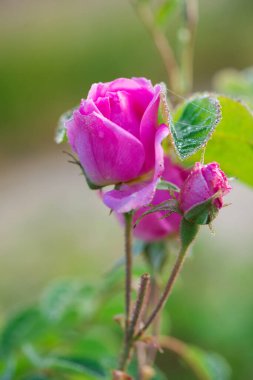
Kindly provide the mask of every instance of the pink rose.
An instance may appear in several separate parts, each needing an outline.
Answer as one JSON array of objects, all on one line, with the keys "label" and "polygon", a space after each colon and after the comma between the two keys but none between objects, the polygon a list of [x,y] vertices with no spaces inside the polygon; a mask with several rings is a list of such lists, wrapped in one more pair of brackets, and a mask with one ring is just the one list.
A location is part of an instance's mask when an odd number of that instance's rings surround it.
[{"label": "pink rose", "polygon": [[68,140],[73,150],[77,154],[86,175],[88,182],[98,187],[103,187],[109,185],[117,185],[115,189],[103,193],[103,201],[110,208],[120,213],[124,213],[149,203],[153,197],[157,182],[163,171],[163,154],[161,142],[169,134],[167,126],[158,124],[158,111],[160,100],[160,85],[152,86],[151,82],[144,78],[138,78],[126,79],[122,78],[106,83],[100,83],[92,85],[86,100],[82,100],[79,108],[73,112],[72,118],[66,122]]},{"label": "pink rose", "polygon": [[[217,163],[214,162],[206,165],[202,165],[201,163],[196,163],[193,169],[186,180],[183,186],[181,191],[180,202],[180,206],[181,210],[185,213],[194,207],[212,198],[213,197],[211,204],[217,212],[223,205],[223,196],[229,193],[231,189],[226,176]],[[216,193],[217,197],[214,197]]]},{"label": "pink rose", "polygon": [[[145,216],[137,225],[134,230],[134,236],[146,242],[150,242],[158,240],[163,239],[173,234],[178,233],[179,229],[180,222],[182,217],[178,214],[174,213],[169,216],[165,218],[164,217],[168,211],[160,211]],[[189,173],[189,171],[178,165],[173,164],[171,160],[167,157],[165,157],[164,164],[164,171],[162,176],[164,180],[171,182],[176,185],[180,188],[183,184]],[[171,198],[168,191],[161,190],[157,190],[154,197],[152,201],[152,205],[157,205]],[[148,208],[141,208],[135,213],[134,218],[135,222]]]}]

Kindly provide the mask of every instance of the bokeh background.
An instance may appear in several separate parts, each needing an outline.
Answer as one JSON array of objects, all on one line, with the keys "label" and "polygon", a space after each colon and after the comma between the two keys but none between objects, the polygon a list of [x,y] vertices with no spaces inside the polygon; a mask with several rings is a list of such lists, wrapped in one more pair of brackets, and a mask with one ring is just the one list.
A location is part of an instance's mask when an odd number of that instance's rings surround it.
[{"label": "bokeh background", "polygon": [[[92,281],[99,279],[118,257],[122,255],[122,231],[108,211],[99,201],[96,194],[89,191],[77,168],[67,163],[67,157],[61,152],[68,147],[56,146],[53,140],[55,127],[60,114],[76,105],[81,97],[85,97],[91,84],[98,81],[108,81],[121,76],[145,76],[152,79],[153,83],[166,80],[164,68],[149,36],[137,18],[127,0],[15,0],[0,0],[0,172],[0,321],[23,305],[27,305],[38,296],[45,285],[55,278],[76,275]],[[207,349],[219,352],[227,358],[233,370],[233,379],[244,380],[253,380],[253,254],[252,250],[253,200],[253,191],[235,182],[233,191],[228,200],[233,205],[224,209],[215,224],[215,237],[204,227],[171,300],[171,315],[170,322],[173,335]],[[195,90],[212,88],[212,79],[215,72],[224,67],[244,68],[253,64],[253,0],[200,0],[200,20],[196,44],[194,72]],[[169,355],[171,377],[181,364],[173,356]],[[167,32],[174,35],[173,27],[176,21],[172,20]]]}]

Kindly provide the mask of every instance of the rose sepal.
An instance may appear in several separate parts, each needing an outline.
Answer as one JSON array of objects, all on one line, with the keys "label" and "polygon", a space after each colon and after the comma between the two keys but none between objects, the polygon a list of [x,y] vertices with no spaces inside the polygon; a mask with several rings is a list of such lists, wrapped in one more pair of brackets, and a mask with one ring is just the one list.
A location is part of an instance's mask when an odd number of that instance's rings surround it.
[{"label": "rose sepal", "polygon": [[221,196],[221,192],[219,189],[219,191],[215,193],[215,194],[205,201],[197,204],[195,205],[186,212],[184,214],[184,218],[188,221],[196,224],[203,225],[207,225],[211,223],[216,217],[218,215],[219,209],[215,205],[213,201]]}]

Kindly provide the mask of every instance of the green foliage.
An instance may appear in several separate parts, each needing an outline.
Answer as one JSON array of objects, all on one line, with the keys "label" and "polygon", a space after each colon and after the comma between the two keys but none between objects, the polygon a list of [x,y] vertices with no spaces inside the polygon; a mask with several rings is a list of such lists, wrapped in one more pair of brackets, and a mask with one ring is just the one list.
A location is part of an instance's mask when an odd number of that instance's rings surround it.
[{"label": "green foliage", "polygon": [[38,309],[34,307],[35,308],[29,308],[19,312],[10,319],[5,325],[1,334],[0,341],[1,345],[0,347],[0,351],[3,355],[7,355],[18,348],[23,344],[32,340],[40,334],[45,328],[45,324],[40,313]]},{"label": "green foliage", "polygon": [[173,141],[176,151],[181,159],[184,159],[190,156],[204,146],[210,138],[216,126],[220,119],[220,104],[216,97],[209,95],[199,95],[193,97],[181,105],[176,111],[174,117],[174,121],[171,121],[171,132]]},{"label": "green foliage", "polygon": [[183,359],[192,367],[194,371],[198,376],[199,379],[212,380],[226,380],[230,379],[231,370],[226,361],[222,357],[215,353],[209,353],[202,350],[196,347],[188,345],[186,350],[183,355]]},{"label": "green foliage", "polygon": [[49,287],[43,294],[41,299],[40,306],[42,313],[48,320],[54,323],[58,323],[66,316],[74,313],[83,317],[89,317],[94,310],[95,306],[95,292],[93,288],[85,285],[79,281],[71,279],[59,281]]},{"label": "green foliage", "polygon": [[222,119],[218,125],[212,137],[208,143],[205,153],[205,162],[217,161],[225,172],[230,175],[236,177],[241,181],[249,185],[253,186],[253,117],[251,111],[242,103],[233,99],[223,96],[218,97],[222,110]]},{"label": "green foliage", "polygon": [[217,92],[235,97],[242,99],[253,109],[253,67],[250,67],[241,71],[233,69],[226,69],[222,70],[215,75],[214,82],[214,88]]},{"label": "green foliage", "polygon": [[87,375],[93,378],[98,379],[104,379],[106,376],[106,372],[99,362],[93,359],[83,357],[67,356],[56,356],[50,355],[43,357],[37,354],[37,353],[32,346],[25,346],[24,351],[27,356],[35,367],[46,370],[53,369],[57,370],[64,373],[67,372]]},{"label": "green foliage", "polygon": [[[55,379],[61,378],[60,373],[64,374],[64,378],[73,380],[79,378],[74,376],[84,375],[87,380],[108,378],[107,375],[112,362],[112,353],[115,348],[115,326],[110,324],[103,326],[103,332],[100,327],[100,319],[107,319],[107,312],[104,306],[112,292],[110,287],[105,288],[98,293],[100,286],[96,287],[86,284],[79,280],[67,279],[54,283],[46,289],[37,305],[17,313],[5,325],[0,333],[0,372],[2,380]],[[115,301],[114,297],[110,305],[115,309]],[[1,356],[4,363],[1,368]],[[109,314],[108,318],[112,319],[113,315]],[[108,341],[103,342],[102,337]],[[123,306],[120,305],[120,312]],[[17,366],[14,365],[17,360]]]},{"label": "green foliage", "polygon": [[229,175],[237,178],[246,184],[253,186],[253,116],[251,111],[244,103],[229,97],[221,95],[215,96],[196,97],[179,106],[174,116],[174,124],[172,123],[171,128],[172,136],[176,151],[181,159],[193,156],[187,161],[191,163],[201,160],[200,154],[192,154],[203,148],[205,148],[205,162],[217,161],[225,172]]},{"label": "green foliage", "polygon": [[[89,379],[111,379],[111,370],[116,367],[122,336],[120,328],[113,320],[114,316],[122,313],[124,308],[121,286],[123,282],[124,272],[123,267],[109,273],[101,285],[92,286],[75,279],[67,279],[56,282],[49,286],[43,293],[37,305],[17,313],[5,325],[0,333],[1,344],[0,359],[0,380],[59,380],[63,379],[70,380]],[[189,347],[184,358],[186,362],[199,367],[203,373],[216,373],[205,378],[209,380],[227,380],[228,377],[223,376],[225,366],[220,365],[223,361],[214,355],[206,355],[200,350]],[[142,252],[145,248],[153,268],[160,267],[166,254],[164,246],[158,242],[150,247],[142,246]],[[165,380],[166,376],[156,367],[153,380]],[[142,266],[135,268],[135,274],[138,278],[146,269]],[[130,368],[136,379],[136,366],[133,362]]]},{"label": "green foliage", "polygon": [[58,122],[58,124],[55,135],[55,142],[58,144],[62,143],[67,141],[66,131],[66,127],[65,123],[69,120],[71,119],[73,112],[74,109],[73,109],[66,112],[62,115],[61,116]]}]

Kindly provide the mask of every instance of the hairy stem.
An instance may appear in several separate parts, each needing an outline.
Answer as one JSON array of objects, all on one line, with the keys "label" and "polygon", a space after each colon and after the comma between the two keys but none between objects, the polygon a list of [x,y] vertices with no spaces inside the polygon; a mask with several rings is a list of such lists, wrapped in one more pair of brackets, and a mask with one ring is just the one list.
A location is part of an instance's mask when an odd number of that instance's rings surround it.
[{"label": "hairy stem", "polygon": [[198,18],[198,0],[184,0],[183,7],[183,13],[184,29],[182,30],[181,37],[182,50],[181,59],[181,64],[182,76],[184,87],[184,93],[188,93],[192,91],[193,83],[193,69],[194,49],[196,29]]},{"label": "hairy stem", "polygon": [[125,269],[126,270],[125,277],[125,323],[126,327],[125,330],[127,333],[129,323],[130,313],[131,299],[132,277],[132,215],[131,213],[127,213],[126,215],[125,213],[125,258],[126,262]]},{"label": "hairy stem", "polygon": [[126,367],[132,350],[134,341],[133,338],[136,328],[141,318],[145,308],[146,304],[146,300],[148,296],[149,292],[150,284],[150,275],[146,273],[141,276],[141,280],[137,298],[131,319],[125,332],[125,338],[123,350],[120,360],[119,369],[123,371]]},{"label": "hairy stem", "polygon": [[171,293],[173,286],[179,274],[185,260],[187,249],[185,250],[182,249],[179,254],[176,261],[163,293],[160,298],[156,306],[144,325],[135,336],[135,339],[138,340],[149,327],[153,322],[158,315],[161,310],[166,302],[168,298]]},{"label": "hairy stem", "polygon": [[[151,305],[156,304],[158,304],[157,303],[159,299],[159,287],[156,273],[152,279],[151,286],[152,293],[151,300]],[[152,366],[155,361],[155,359],[157,351],[157,347],[156,346],[152,346],[147,349],[147,365]],[[154,320],[152,324],[152,336],[157,337],[158,337],[160,332],[161,314],[158,314],[158,315]]]},{"label": "hairy stem", "polygon": [[138,3],[134,0],[130,0],[134,7],[134,8],[151,36],[164,64],[168,78],[169,86],[172,90],[176,92],[180,92],[180,72],[175,56],[168,40],[164,33],[155,23],[154,17],[152,11],[146,2],[142,2]]}]

